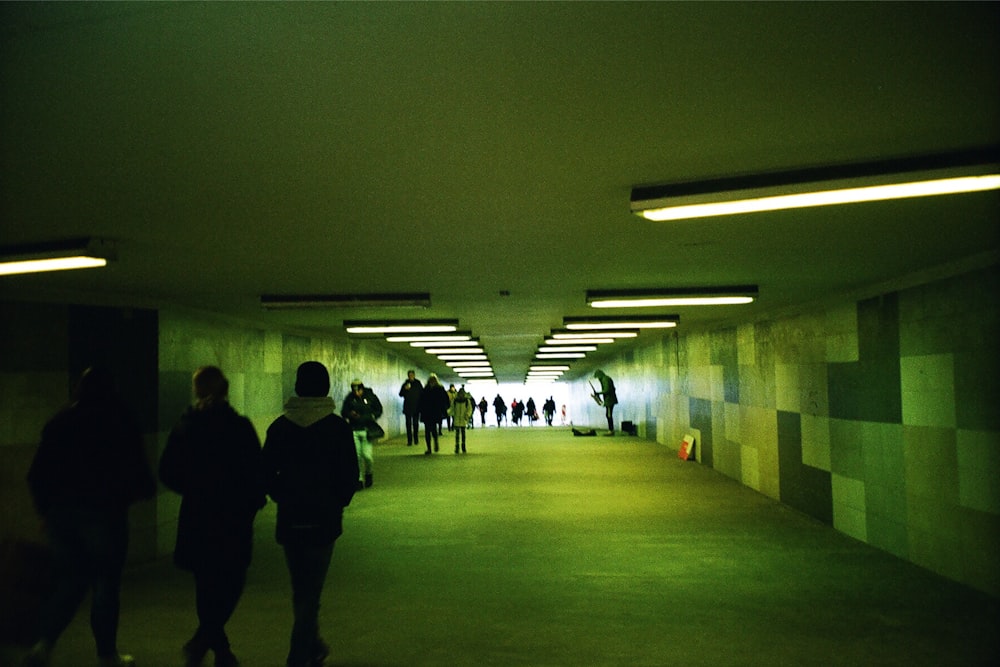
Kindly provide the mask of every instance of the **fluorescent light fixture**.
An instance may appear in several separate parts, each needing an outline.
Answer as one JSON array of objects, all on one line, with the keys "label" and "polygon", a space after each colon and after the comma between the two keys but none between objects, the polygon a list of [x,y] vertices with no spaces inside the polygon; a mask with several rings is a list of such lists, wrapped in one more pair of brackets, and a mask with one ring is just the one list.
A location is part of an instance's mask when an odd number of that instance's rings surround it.
[{"label": "fluorescent light fixture", "polygon": [[481,368],[485,367],[488,368],[492,365],[487,361],[451,361],[446,364],[453,369],[464,368],[474,368],[476,367]]},{"label": "fluorescent light fixture", "polygon": [[429,354],[437,355],[444,354],[483,354],[485,350],[481,347],[473,347],[469,348],[457,347],[443,347],[439,348],[425,348],[424,351]]},{"label": "fluorescent light fixture", "polygon": [[552,339],[565,340],[571,341],[590,338],[596,335],[602,338],[634,338],[638,336],[638,333],[634,331],[625,331],[603,330],[598,333],[583,333],[577,332],[571,333],[566,330],[556,330],[551,333]]},{"label": "fluorescent light fixture", "polygon": [[0,275],[10,275],[64,270],[102,267],[107,265],[108,261],[115,258],[115,247],[109,240],[96,238],[82,238],[63,241],[2,247],[0,251]]},{"label": "fluorescent light fixture", "polygon": [[679,317],[675,315],[662,315],[664,316],[601,318],[564,318],[564,326],[571,330],[637,329],[656,328],[671,328],[677,325]]},{"label": "fluorescent light fixture", "polygon": [[355,334],[443,333],[457,331],[457,320],[450,321],[442,320],[379,321],[344,320],[343,324],[348,333]]},{"label": "fluorescent light fixture", "polygon": [[748,285],[725,287],[707,287],[663,289],[617,290],[591,290],[587,292],[586,302],[593,308],[631,308],[654,307],[733,305],[752,303],[757,298],[758,290],[756,286]]},{"label": "fluorescent light fixture", "polygon": [[486,377],[493,377],[494,375],[492,371],[484,371],[464,370],[462,371],[456,371],[457,375],[464,378],[475,377],[485,378]]},{"label": "fluorescent light fixture", "polygon": [[423,348],[432,347],[436,345],[446,345],[450,347],[476,347],[480,345],[479,341],[469,340],[461,340],[451,341],[439,339],[430,340],[410,341],[409,345],[413,347]]},{"label": "fluorescent light fixture", "polygon": [[545,339],[544,343],[547,345],[557,346],[578,345],[589,345],[608,344],[616,342],[614,338],[580,337],[582,338],[564,339]]},{"label": "fluorescent light fixture", "polygon": [[539,348],[539,353],[547,354],[548,353],[584,352],[590,352],[598,350],[596,345],[578,345],[576,346],[564,346],[544,348]]},{"label": "fluorescent light fixture", "polygon": [[529,366],[529,371],[566,371],[570,369],[570,365],[535,365]]},{"label": "fluorescent light fixture", "polygon": [[393,343],[424,343],[430,345],[445,343],[449,344],[460,341],[468,341],[472,339],[471,332],[456,332],[454,333],[446,333],[435,335],[409,335],[387,336],[385,341]]},{"label": "fluorescent light fixture", "polygon": [[486,361],[487,359],[485,354],[468,355],[458,354],[442,354],[437,356],[437,358],[443,361],[477,360]]},{"label": "fluorescent light fixture", "polygon": [[581,352],[562,352],[560,353],[538,353],[535,355],[535,359],[543,360],[546,359],[567,359],[572,358],[576,359],[581,358],[585,358],[586,354]]},{"label": "fluorescent light fixture", "polygon": [[377,293],[375,294],[292,294],[288,295],[274,294],[261,294],[260,299],[261,306],[267,309],[349,308],[426,308],[430,306],[430,293]]},{"label": "fluorescent light fixture", "polygon": [[986,149],[858,164],[812,168],[656,186],[633,187],[631,198],[631,212],[652,221],[666,221],[777,210],[976,192],[1000,189],[1000,151],[995,147]]}]

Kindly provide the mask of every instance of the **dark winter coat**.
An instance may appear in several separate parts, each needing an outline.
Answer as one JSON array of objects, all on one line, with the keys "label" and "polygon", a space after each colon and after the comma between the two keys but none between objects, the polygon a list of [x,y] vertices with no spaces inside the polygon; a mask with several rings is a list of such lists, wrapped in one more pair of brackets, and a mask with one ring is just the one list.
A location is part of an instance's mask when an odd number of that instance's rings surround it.
[{"label": "dark winter coat", "polygon": [[424,389],[421,382],[417,379],[409,380],[409,379],[402,384],[398,395],[403,398],[403,413],[406,415],[415,415],[419,413],[420,399]]},{"label": "dark winter coat", "polygon": [[279,544],[317,546],[332,544],[342,533],[342,510],[350,504],[359,479],[359,468],[352,430],[344,420],[333,413],[333,401],[328,397],[293,397],[287,400],[285,414],[274,421],[268,429],[263,450],[267,492],[278,505],[276,539]]},{"label": "dark winter coat", "polygon": [[175,563],[184,570],[201,571],[217,568],[248,568],[251,559],[254,517],[266,501],[260,443],[256,431],[249,420],[241,416],[226,402],[202,409],[188,408],[170,434],[160,462],[159,477],[165,485],[182,496],[174,558]]},{"label": "dark winter coat", "polygon": [[423,389],[419,404],[420,420],[425,424],[439,424],[446,416],[451,404],[447,391],[440,385],[429,385]]},{"label": "dark winter coat", "polygon": [[365,387],[360,397],[353,390],[347,394],[342,405],[341,414],[354,431],[365,430],[371,427],[383,413],[383,408],[380,401],[371,389]]},{"label": "dark winter coat", "polygon": [[120,404],[86,404],[78,402],[62,410],[44,426],[39,446],[28,473],[28,485],[37,508],[44,517],[52,509],[62,507],[79,507],[123,513],[131,503],[155,495],[156,483],[144,453],[141,431],[128,410]]}]

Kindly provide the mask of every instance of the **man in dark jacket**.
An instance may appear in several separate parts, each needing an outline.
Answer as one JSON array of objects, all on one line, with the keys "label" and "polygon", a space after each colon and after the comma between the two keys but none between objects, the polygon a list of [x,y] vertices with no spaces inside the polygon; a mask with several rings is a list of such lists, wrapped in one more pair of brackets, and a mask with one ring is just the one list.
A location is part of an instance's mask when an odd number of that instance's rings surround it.
[{"label": "man in dark jacket", "polygon": [[364,385],[360,379],[355,379],[351,385],[351,390],[344,399],[341,414],[351,427],[359,463],[359,472],[358,489],[370,487],[373,483],[373,440],[377,439],[383,432],[377,422],[383,411],[381,402],[372,390]]},{"label": "man in dark jacket", "polygon": [[422,383],[416,378],[414,370],[408,370],[407,377],[399,392],[399,396],[403,398],[403,412],[406,424],[407,446],[411,446],[418,443],[419,439],[420,409],[420,400],[423,390]]},{"label": "man in dark jacket", "polygon": [[342,418],[334,414],[334,402],[329,396],[330,384],[329,375],[324,365],[311,360],[298,367],[294,396],[287,399],[284,414],[273,422],[267,432],[263,453],[268,494],[278,505],[276,532],[277,542],[283,546],[292,586],[294,619],[287,662],[288,667],[310,667],[321,664],[330,650],[320,637],[318,619],[322,592],[336,539],[341,535],[343,510],[351,502],[359,475],[359,467],[351,428]]}]

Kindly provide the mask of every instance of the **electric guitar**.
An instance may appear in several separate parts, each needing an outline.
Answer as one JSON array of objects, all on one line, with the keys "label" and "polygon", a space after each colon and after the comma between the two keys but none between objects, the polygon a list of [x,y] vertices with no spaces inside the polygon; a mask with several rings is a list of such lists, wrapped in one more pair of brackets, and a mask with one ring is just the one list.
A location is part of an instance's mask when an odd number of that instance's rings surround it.
[{"label": "electric guitar", "polygon": [[603,406],[603,400],[600,395],[600,394],[590,381],[588,380],[589,385],[592,390],[592,397],[599,406]]}]

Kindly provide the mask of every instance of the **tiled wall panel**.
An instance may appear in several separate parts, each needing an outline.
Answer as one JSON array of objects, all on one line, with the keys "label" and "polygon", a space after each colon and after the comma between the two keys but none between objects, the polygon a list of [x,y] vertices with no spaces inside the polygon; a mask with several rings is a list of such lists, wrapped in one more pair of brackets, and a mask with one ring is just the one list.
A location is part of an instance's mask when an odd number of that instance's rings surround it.
[{"label": "tiled wall panel", "polygon": [[[678,332],[655,344],[657,355],[636,354],[634,364],[620,363],[615,375],[621,397],[645,397],[657,418],[658,441],[676,449],[685,433],[700,433],[700,461],[758,491],[800,509],[851,536],[933,570],[995,594],[1000,594],[1000,403],[1000,317],[995,300],[1000,291],[1000,268],[994,266],[869,298],[825,304],[814,311],[705,332]],[[645,378],[640,391],[629,384],[637,375]]]}]

